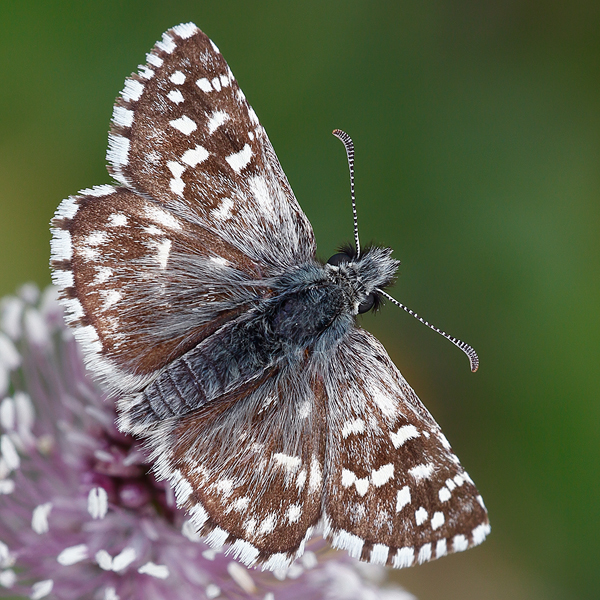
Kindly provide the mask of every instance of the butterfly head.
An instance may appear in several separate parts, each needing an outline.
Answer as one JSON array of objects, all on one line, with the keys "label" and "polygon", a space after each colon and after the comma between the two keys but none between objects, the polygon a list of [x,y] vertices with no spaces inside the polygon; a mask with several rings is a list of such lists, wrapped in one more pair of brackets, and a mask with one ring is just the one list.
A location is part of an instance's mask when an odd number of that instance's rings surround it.
[{"label": "butterfly head", "polygon": [[333,275],[343,281],[350,293],[356,314],[360,314],[373,310],[377,310],[381,304],[382,297],[378,290],[382,290],[394,282],[396,272],[400,263],[391,257],[392,249],[374,246],[364,248],[359,256],[354,246],[348,245],[343,247],[327,261],[327,267]]}]

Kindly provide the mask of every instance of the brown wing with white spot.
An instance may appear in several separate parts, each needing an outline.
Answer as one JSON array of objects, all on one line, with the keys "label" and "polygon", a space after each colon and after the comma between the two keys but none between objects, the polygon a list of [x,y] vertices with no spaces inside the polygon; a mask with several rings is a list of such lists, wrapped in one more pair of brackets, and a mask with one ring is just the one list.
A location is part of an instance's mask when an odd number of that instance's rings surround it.
[{"label": "brown wing with white spot", "polygon": [[208,536],[206,541],[213,546],[230,545],[228,552],[248,566],[259,562],[268,570],[283,569],[304,552],[304,545],[320,518],[325,448],[325,419],[322,386],[312,384],[299,373],[282,374],[276,367],[262,376],[182,417],[173,417],[159,421],[144,433],[159,479],[169,479],[175,490],[178,506],[186,510],[197,532]]},{"label": "brown wing with white spot", "polygon": [[380,343],[365,330],[355,329],[339,348],[325,382],[328,401],[327,449],[324,498],[324,533],[335,547],[346,549],[354,557],[399,568],[441,557],[448,553],[464,550],[483,541],[490,529],[487,513],[480,495],[433,418],[398,371]]},{"label": "brown wing with white spot", "polygon": [[315,252],[315,244],[311,226],[296,200],[265,132],[219,51],[209,38],[190,22],[168,30],[147,57],[147,64],[128,80],[115,106],[107,156],[113,176],[127,186],[155,200],[180,217],[205,226],[275,274],[312,258]]},{"label": "brown wing with white spot", "polygon": [[52,261],[54,282],[61,288],[68,319],[82,345],[90,368],[105,381],[112,390],[123,392],[139,389],[154,377],[157,370],[188,350],[247,307],[252,300],[266,291],[260,282],[263,274],[258,266],[239,250],[210,230],[179,217],[159,204],[124,188],[100,186],[63,201],[53,222]]},{"label": "brown wing with white spot", "polygon": [[147,64],[127,81],[114,109],[108,152],[109,170],[125,187],[100,186],[63,200],[53,221],[52,263],[54,281],[62,290],[69,316],[84,349],[90,368],[107,382],[111,391],[130,392],[140,389],[156,376],[156,372],[244,309],[257,295],[268,293],[259,282],[314,257],[315,244],[312,230],[294,197],[268,139],[225,62],[213,43],[192,23],[170,29],[147,56]]}]

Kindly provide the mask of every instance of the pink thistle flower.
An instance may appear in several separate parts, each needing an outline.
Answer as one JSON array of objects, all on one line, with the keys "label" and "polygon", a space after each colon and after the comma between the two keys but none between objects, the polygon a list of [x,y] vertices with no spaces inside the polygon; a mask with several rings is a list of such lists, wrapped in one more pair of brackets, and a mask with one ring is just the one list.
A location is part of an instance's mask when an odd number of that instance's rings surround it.
[{"label": "pink thistle flower", "polygon": [[244,567],[223,552],[211,549],[194,534],[183,513],[176,509],[172,489],[153,478],[140,443],[116,430],[114,404],[106,400],[87,374],[75,340],[65,326],[54,288],[48,288],[41,296],[34,286],[23,286],[18,296],[5,298],[0,305],[0,594],[23,595],[32,599],[55,598],[62,600],[165,600],[227,598],[273,600],[315,599],[342,600],[409,600],[414,597],[400,589],[379,587],[385,576],[384,568],[357,563],[344,554],[333,551],[321,538],[310,543],[304,556],[284,572],[271,573]]}]

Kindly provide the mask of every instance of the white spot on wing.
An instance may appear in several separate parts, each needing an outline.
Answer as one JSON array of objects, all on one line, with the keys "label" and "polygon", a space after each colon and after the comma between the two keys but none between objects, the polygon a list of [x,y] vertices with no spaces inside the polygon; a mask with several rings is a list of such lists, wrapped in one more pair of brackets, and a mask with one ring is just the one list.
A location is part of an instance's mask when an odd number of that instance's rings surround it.
[{"label": "white spot on wing", "polygon": [[413,564],[414,560],[414,549],[411,547],[404,547],[399,549],[394,557],[393,562],[393,566],[396,568],[405,568],[409,567]]},{"label": "white spot on wing", "polygon": [[443,513],[438,511],[439,512],[435,512],[431,520],[431,525],[433,530],[437,529],[443,525],[445,521],[445,518]]},{"label": "white spot on wing", "polygon": [[186,502],[193,491],[192,487],[188,480],[183,476],[180,470],[174,470],[171,480],[171,483],[174,489],[177,503],[178,507],[182,505]]},{"label": "white spot on wing", "polygon": [[389,546],[382,544],[374,544],[371,552],[370,561],[375,564],[384,565],[386,564],[389,552]]},{"label": "white spot on wing", "polygon": [[233,479],[227,478],[219,481],[216,486],[218,493],[225,497],[229,497],[233,492],[234,484]]},{"label": "white spot on wing", "polygon": [[249,144],[245,144],[242,150],[227,157],[225,159],[233,170],[238,173],[249,164],[252,156],[252,150]]},{"label": "white spot on wing", "polygon": [[423,507],[421,507],[415,511],[415,520],[417,525],[420,526],[426,521],[428,514],[427,510]]},{"label": "white spot on wing", "polygon": [[204,524],[208,519],[208,514],[204,508],[201,504],[195,504],[189,511],[190,519],[197,529],[199,530]]},{"label": "white spot on wing", "polygon": [[53,237],[51,241],[51,250],[53,259],[58,261],[71,259],[73,254],[70,232],[62,229],[53,229]]},{"label": "white spot on wing", "polygon": [[78,211],[79,206],[78,202],[76,198],[71,196],[63,200],[59,206],[56,212],[56,216],[68,219],[72,219]]},{"label": "white spot on wing", "polygon": [[343,487],[349,487],[354,484],[357,492],[360,496],[364,496],[368,490],[369,484],[369,478],[358,478],[355,473],[347,469],[342,469],[341,482]]},{"label": "white spot on wing", "polygon": [[431,555],[432,549],[431,543],[427,543],[421,547],[419,551],[418,560],[419,564],[421,564],[430,560],[431,559]]},{"label": "white spot on wing", "polygon": [[83,240],[83,244],[91,246],[96,246],[105,244],[108,240],[108,236],[106,232],[102,231],[95,231],[90,234]]},{"label": "white spot on wing", "polygon": [[127,226],[127,218],[125,214],[119,213],[112,213],[107,221],[107,225],[111,227]]},{"label": "white spot on wing", "polygon": [[399,428],[396,433],[391,433],[390,436],[392,442],[395,448],[399,448],[408,440],[414,438],[419,437],[420,433],[414,425],[406,425]]},{"label": "white spot on wing", "polygon": [[313,455],[311,462],[310,468],[309,487],[309,493],[313,493],[317,491],[320,487],[322,482],[322,473],[320,464],[317,458]]},{"label": "white spot on wing", "polygon": [[213,90],[212,86],[210,82],[207,78],[202,78],[198,80],[197,79],[196,84],[203,92],[208,93],[212,91]]},{"label": "white spot on wing", "polygon": [[200,145],[196,145],[195,149],[190,149],[185,152],[181,157],[181,161],[193,168],[207,159],[209,155],[209,153],[205,148]]},{"label": "white spot on wing", "polygon": [[212,135],[216,129],[225,123],[230,119],[229,115],[223,111],[215,111],[211,116],[208,121],[207,126],[208,132]]},{"label": "white spot on wing", "polygon": [[258,530],[258,535],[265,535],[271,533],[275,528],[277,524],[277,518],[275,513],[271,513],[260,523]]},{"label": "white spot on wing", "polygon": [[364,420],[360,419],[354,419],[356,420],[346,421],[343,426],[341,433],[343,438],[347,438],[349,435],[354,434],[363,433],[365,430],[365,424]]},{"label": "white spot on wing", "polygon": [[197,127],[196,123],[186,115],[184,115],[177,119],[169,121],[170,125],[181,132],[185,135],[189,135],[198,128]]},{"label": "white spot on wing", "polygon": [[292,504],[288,509],[286,513],[287,518],[289,523],[294,523],[298,522],[302,513],[302,507],[298,504]]},{"label": "white spot on wing", "polygon": [[491,529],[490,525],[487,523],[483,523],[473,529],[472,533],[473,541],[473,545],[477,545],[483,542],[487,535],[490,533]]},{"label": "white spot on wing", "polygon": [[253,108],[251,107],[250,106],[248,111],[251,122],[255,125],[257,125],[259,124],[259,120]]},{"label": "white spot on wing", "polygon": [[175,161],[169,161],[168,163],[167,161],[167,166],[173,175],[174,177],[179,178],[185,170],[185,167],[179,163]]},{"label": "white spot on wing", "polygon": [[351,557],[358,559],[360,558],[364,544],[364,540],[355,535],[344,530],[340,530],[332,536],[331,541],[332,547],[347,551]]},{"label": "white spot on wing", "polygon": [[145,65],[140,65],[138,68],[138,75],[143,78],[147,80],[150,80],[155,74],[154,70]]},{"label": "white spot on wing", "polygon": [[210,546],[215,548],[223,546],[223,545],[229,536],[228,532],[219,527],[212,530],[205,540]]},{"label": "white spot on wing", "polygon": [[301,491],[304,487],[306,481],[307,473],[306,469],[302,469],[299,473],[296,479],[296,487]]},{"label": "white spot on wing", "polygon": [[162,66],[163,62],[163,60],[159,57],[154,54],[150,53],[149,52],[146,56],[147,62],[153,66],[158,68]]},{"label": "white spot on wing", "polygon": [[453,547],[454,552],[465,551],[468,547],[468,541],[466,537],[461,534],[457,534],[459,535],[455,535],[452,541]]},{"label": "white spot on wing", "polygon": [[122,136],[113,134],[109,134],[109,143],[107,153],[107,161],[111,163],[116,168],[123,166],[128,164],[128,156],[130,145],[130,140]]},{"label": "white spot on wing", "polygon": [[297,456],[291,456],[284,453],[277,453],[273,455],[273,459],[278,465],[282,467],[287,471],[293,473],[299,468],[302,462],[301,458]]},{"label": "white spot on wing", "polygon": [[54,283],[62,289],[74,286],[74,276],[72,271],[68,271],[55,269],[52,273],[52,279]]},{"label": "white spot on wing", "polygon": [[449,500],[451,496],[451,492],[444,485],[439,491],[438,495],[441,502],[445,502]]},{"label": "white spot on wing", "polygon": [[236,499],[233,503],[233,508],[236,512],[240,513],[245,512],[248,507],[250,502],[250,498],[243,496],[245,497],[240,497]]},{"label": "white spot on wing", "polygon": [[184,100],[184,98],[180,90],[172,90],[167,94],[167,98],[171,101],[176,104],[181,104]]},{"label": "white spot on wing", "polygon": [[262,176],[255,176],[250,178],[248,182],[250,190],[263,212],[265,216],[270,217],[274,216],[273,202],[268,184]]},{"label": "white spot on wing", "polygon": [[[254,564],[258,558],[259,554],[259,550],[247,541],[241,539],[237,539],[228,551],[235,558],[244,564],[250,566]],[[246,570],[237,563],[231,561],[226,568],[233,580],[239,584],[242,583],[248,588],[248,579],[252,586],[252,593],[256,591],[253,581]],[[208,586],[205,593],[209,597]],[[239,586],[244,589],[242,585]]]},{"label": "white spot on wing", "polygon": [[379,487],[383,486],[386,483],[393,477],[394,473],[394,466],[391,462],[387,464],[382,466],[377,470],[373,470],[371,476],[371,482],[374,486]]},{"label": "white spot on wing", "polygon": [[385,394],[380,391],[376,391],[373,395],[373,399],[384,416],[388,418],[397,415],[397,401],[389,395]]},{"label": "white spot on wing", "polygon": [[440,558],[446,555],[447,553],[447,543],[445,538],[437,541],[436,546],[436,558]]},{"label": "white spot on wing", "polygon": [[411,496],[409,487],[410,486],[406,485],[398,491],[397,494],[396,508],[396,512],[400,512],[403,508],[411,502]]},{"label": "white spot on wing", "polygon": [[178,70],[174,72],[173,72],[169,78],[169,79],[173,84],[177,85],[181,85],[185,82],[186,78],[185,74],[182,71]]},{"label": "white spot on wing", "polygon": [[185,187],[185,184],[182,179],[178,179],[176,178],[170,180],[169,186],[172,192],[177,195],[183,197],[183,191]]},{"label": "white spot on wing", "polygon": [[157,245],[157,253],[156,258],[159,265],[162,270],[166,269],[172,243],[171,240],[166,239],[168,240],[164,240]]},{"label": "white spot on wing", "polygon": [[421,464],[409,469],[409,474],[418,481],[420,480],[427,479],[433,474],[434,468],[433,463],[429,463],[425,464]]}]

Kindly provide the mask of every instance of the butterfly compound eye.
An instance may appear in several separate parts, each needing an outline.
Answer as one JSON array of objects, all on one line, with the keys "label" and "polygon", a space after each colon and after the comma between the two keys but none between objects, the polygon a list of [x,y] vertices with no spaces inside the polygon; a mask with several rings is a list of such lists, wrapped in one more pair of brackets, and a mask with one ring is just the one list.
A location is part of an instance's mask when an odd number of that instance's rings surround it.
[{"label": "butterfly compound eye", "polygon": [[328,259],[327,263],[334,266],[338,266],[343,263],[347,263],[351,261],[351,257],[347,253],[341,252],[342,253],[337,253],[332,256]]},{"label": "butterfly compound eye", "polygon": [[375,294],[371,293],[366,298],[359,306],[358,309],[358,313],[361,314],[365,313],[372,309],[375,303]]}]

